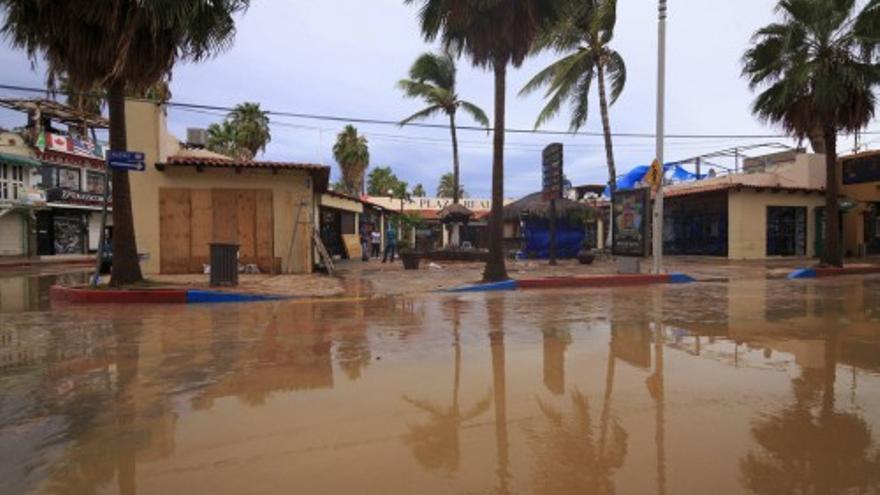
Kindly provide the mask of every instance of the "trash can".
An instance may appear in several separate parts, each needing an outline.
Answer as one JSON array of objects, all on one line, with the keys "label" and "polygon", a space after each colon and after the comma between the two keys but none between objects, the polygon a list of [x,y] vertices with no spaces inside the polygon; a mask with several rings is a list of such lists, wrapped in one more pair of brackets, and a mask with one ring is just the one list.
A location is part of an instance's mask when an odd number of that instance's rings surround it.
[{"label": "trash can", "polygon": [[238,259],[239,245],[227,243],[210,243],[210,286],[238,286]]}]

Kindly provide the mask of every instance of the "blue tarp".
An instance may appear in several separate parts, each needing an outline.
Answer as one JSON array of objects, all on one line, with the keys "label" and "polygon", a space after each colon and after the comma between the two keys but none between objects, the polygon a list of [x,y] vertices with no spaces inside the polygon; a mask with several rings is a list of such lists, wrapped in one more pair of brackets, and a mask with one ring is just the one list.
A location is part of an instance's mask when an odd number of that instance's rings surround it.
[{"label": "blue tarp", "polygon": [[[550,237],[549,232],[549,220],[528,220],[525,224],[524,233],[525,245],[520,257],[544,259],[549,258]],[[557,222],[557,258],[575,258],[582,247],[585,237],[585,230],[583,224],[570,224],[562,219]]]},{"label": "blue tarp", "polygon": [[[624,175],[618,178],[616,187],[620,190],[627,190],[634,189],[639,182],[643,181],[651,167],[643,165],[641,166],[636,166]],[[672,179],[679,181],[686,181],[702,179],[706,177],[704,174],[697,175],[684,169],[679,163],[666,163],[664,166],[664,174],[668,174],[672,169]],[[604,194],[605,197],[610,197],[610,188],[606,187]]]}]

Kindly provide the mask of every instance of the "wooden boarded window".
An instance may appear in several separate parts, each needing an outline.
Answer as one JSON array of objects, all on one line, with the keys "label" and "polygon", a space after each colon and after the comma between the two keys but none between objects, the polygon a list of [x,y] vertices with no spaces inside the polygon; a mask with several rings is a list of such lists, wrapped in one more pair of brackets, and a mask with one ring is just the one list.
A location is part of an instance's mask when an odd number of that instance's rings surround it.
[{"label": "wooden boarded window", "polygon": [[274,272],[279,263],[274,258],[274,225],[272,191],[252,189],[160,189],[160,269],[162,273],[202,273],[204,265],[209,264],[209,244],[214,241],[240,244],[240,261],[244,264],[256,264],[264,274]]}]

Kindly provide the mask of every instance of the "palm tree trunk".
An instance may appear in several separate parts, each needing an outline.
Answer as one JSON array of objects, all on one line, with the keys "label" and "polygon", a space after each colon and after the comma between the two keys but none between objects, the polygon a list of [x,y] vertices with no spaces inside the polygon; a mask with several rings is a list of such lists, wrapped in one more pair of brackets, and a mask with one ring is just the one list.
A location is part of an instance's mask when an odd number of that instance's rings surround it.
[{"label": "palm tree trunk", "polygon": [[453,203],[458,205],[460,197],[460,167],[458,146],[457,139],[457,134],[455,120],[455,114],[451,113],[449,116],[453,151],[453,188],[454,186],[453,195]]},{"label": "palm tree trunk", "polygon": [[[450,127],[452,140],[453,152],[453,203],[458,204],[460,200],[460,165],[457,138],[457,133],[455,121],[455,112],[449,114],[450,120]],[[454,222],[452,226],[451,243],[452,247],[459,247],[460,243],[460,226],[458,222]]]},{"label": "palm tree trunk", "polygon": [[[111,285],[118,286],[134,283],[143,280],[138,258],[134,230],[129,178],[127,170],[113,169],[112,175],[113,232],[112,247],[113,258],[111,272]],[[110,149],[116,151],[127,151],[127,145],[125,107],[125,83],[116,79],[108,85],[108,104],[110,123]]]},{"label": "palm tree trunk", "polygon": [[826,182],[825,229],[825,247],[822,262],[828,265],[839,267],[843,265],[840,241],[840,225],[838,197],[839,193],[839,177],[836,146],[837,142],[836,129],[826,127],[825,132]]},{"label": "palm tree trunk", "polygon": [[492,191],[492,203],[488,227],[489,231],[489,253],[483,276],[484,282],[494,282],[503,281],[508,279],[505,265],[503,249],[503,206],[504,184],[504,141],[505,111],[506,73],[507,64],[505,60],[496,59],[494,62],[495,90],[494,129]]},{"label": "palm tree trunk", "polygon": [[605,83],[605,68],[601,61],[598,65],[598,84],[600,108],[603,128],[604,140],[609,177],[608,184],[611,192],[614,193],[617,187],[616,180],[616,168],[614,158],[607,99]]}]

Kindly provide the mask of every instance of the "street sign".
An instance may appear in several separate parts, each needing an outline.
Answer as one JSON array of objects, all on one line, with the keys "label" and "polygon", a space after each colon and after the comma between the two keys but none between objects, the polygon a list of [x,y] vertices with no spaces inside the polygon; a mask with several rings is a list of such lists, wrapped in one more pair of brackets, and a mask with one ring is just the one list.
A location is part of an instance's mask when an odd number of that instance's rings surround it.
[{"label": "street sign", "polygon": [[563,145],[560,143],[552,143],[545,148],[542,153],[543,163],[543,198],[547,200],[562,198],[563,179]]},{"label": "street sign", "polygon": [[657,190],[660,186],[662,182],[664,174],[663,167],[659,160],[655,159],[652,163],[650,168],[648,172],[645,177],[645,181],[649,184],[652,190]]},{"label": "street sign", "polygon": [[109,168],[133,171],[145,171],[145,157],[144,153],[140,152],[120,151],[110,150],[107,156],[107,160]]}]

